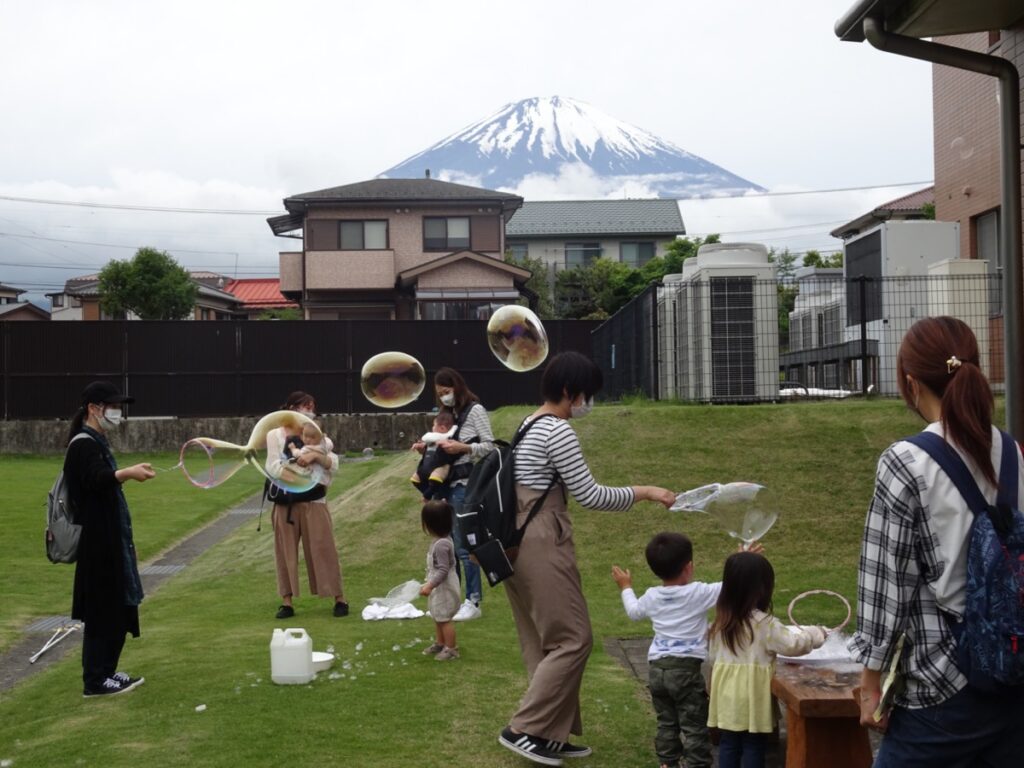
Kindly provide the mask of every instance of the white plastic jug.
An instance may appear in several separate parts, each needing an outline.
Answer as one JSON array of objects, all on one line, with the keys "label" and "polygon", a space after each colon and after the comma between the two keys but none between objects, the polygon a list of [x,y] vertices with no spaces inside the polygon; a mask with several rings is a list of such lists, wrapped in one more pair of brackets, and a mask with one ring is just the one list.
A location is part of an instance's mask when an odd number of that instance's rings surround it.
[{"label": "white plastic jug", "polygon": [[270,645],[271,661],[271,679],[276,684],[304,684],[310,682],[315,676],[312,653],[312,640],[303,628],[295,628],[281,629],[274,629]]}]

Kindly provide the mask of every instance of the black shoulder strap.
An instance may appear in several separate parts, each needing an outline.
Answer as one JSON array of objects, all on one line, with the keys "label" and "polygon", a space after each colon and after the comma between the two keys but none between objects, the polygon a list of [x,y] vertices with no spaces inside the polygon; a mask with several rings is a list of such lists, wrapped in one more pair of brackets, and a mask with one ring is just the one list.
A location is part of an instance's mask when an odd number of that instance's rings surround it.
[{"label": "black shoulder strap", "polygon": [[1004,504],[1013,509],[1018,509],[1018,490],[1019,480],[1017,456],[1018,452],[1018,445],[1012,436],[1000,429],[1002,448],[1001,464],[999,475],[999,487],[997,504]]},{"label": "black shoulder strap", "polygon": [[[541,496],[535,501],[522,526],[517,529],[515,535],[515,545],[519,544],[522,538],[526,528],[529,524],[539,512],[545,500],[552,489],[557,483],[559,479],[558,475],[556,471],[551,483]],[[515,448],[531,428],[542,419],[549,416],[553,418],[557,418],[552,414],[542,414],[528,423],[521,425],[511,443],[511,453],[514,455]]]},{"label": "black shoulder strap", "polygon": [[[456,428],[450,439],[456,441],[460,440],[461,430],[470,412],[475,406],[479,405],[479,401],[471,401],[459,416],[456,422]],[[474,437],[467,441],[461,441],[469,444],[480,441],[478,437]]]}]

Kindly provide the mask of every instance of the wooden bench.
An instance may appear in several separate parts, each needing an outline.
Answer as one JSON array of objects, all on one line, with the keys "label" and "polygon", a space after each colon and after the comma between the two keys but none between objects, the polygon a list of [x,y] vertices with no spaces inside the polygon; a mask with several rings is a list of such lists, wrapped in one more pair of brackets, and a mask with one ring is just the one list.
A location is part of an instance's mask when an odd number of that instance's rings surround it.
[{"label": "wooden bench", "polygon": [[772,693],[786,706],[786,768],[868,768],[873,761],[867,730],[859,724],[860,710],[853,693],[859,682],[859,672],[836,670],[822,666],[788,664],[779,662],[772,683]]}]

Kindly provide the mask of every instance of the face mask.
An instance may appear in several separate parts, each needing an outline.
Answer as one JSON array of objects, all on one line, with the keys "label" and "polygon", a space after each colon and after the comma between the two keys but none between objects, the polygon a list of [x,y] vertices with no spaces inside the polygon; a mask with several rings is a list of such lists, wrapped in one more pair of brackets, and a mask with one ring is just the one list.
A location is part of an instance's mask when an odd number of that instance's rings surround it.
[{"label": "face mask", "polygon": [[99,420],[102,425],[106,428],[116,428],[122,421],[122,410],[118,408],[107,408],[102,413]]},{"label": "face mask", "polygon": [[578,405],[573,404],[571,407],[571,414],[573,418],[581,418],[587,415],[592,411],[593,405],[593,398],[591,397],[583,401]]},{"label": "face mask", "polygon": [[455,397],[453,393],[449,393],[439,397],[442,404],[448,407],[452,407],[455,403]]},{"label": "face mask", "polygon": [[311,417],[315,415],[315,411],[307,408],[298,408],[297,412],[307,416]]}]

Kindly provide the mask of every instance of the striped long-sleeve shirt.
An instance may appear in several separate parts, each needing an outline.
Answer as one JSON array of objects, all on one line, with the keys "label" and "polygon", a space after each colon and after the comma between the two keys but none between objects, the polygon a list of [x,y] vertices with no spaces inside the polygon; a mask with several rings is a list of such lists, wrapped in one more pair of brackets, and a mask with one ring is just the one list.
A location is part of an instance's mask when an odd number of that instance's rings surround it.
[{"label": "striped long-sleeve shirt", "polygon": [[532,489],[543,491],[549,487],[556,474],[565,484],[572,497],[584,508],[606,510],[626,510],[636,501],[631,487],[609,487],[600,485],[595,481],[583,456],[578,437],[567,421],[554,417],[544,417],[531,428],[516,448],[515,459],[515,480]]},{"label": "striped long-sleeve shirt", "polygon": [[[476,461],[494,450],[494,436],[486,409],[479,403],[472,403],[457,437],[458,442],[469,443],[470,453],[461,455],[455,462],[455,466]],[[466,484],[467,478],[453,481],[453,485]],[[469,442],[475,438],[477,442]]]}]

